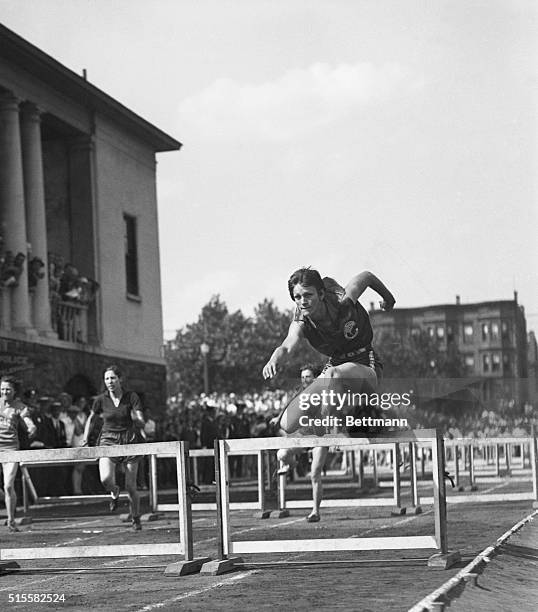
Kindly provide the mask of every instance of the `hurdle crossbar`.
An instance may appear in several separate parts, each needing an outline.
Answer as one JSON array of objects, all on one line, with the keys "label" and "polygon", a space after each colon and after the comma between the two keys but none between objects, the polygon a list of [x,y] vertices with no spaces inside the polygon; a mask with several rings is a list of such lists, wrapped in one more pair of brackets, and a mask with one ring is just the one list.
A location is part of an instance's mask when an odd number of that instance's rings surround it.
[{"label": "hurdle crossbar", "polygon": [[[473,491],[477,489],[476,483],[479,479],[485,482],[502,482],[503,478],[508,477],[515,482],[532,481],[534,488],[535,482],[532,463],[533,449],[536,437],[530,436],[526,437],[463,438],[459,438],[445,441],[445,450],[452,449],[454,454],[453,460],[456,484],[460,491],[464,489],[460,484],[460,473],[459,464],[460,458],[458,449],[463,447],[464,471],[467,455],[468,457],[468,469],[469,483]],[[488,471],[488,459],[490,454],[489,449],[493,449],[495,460],[494,472]],[[514,459],[512,451],[513,447],[519,447],[520,451],[519,464]],[[505,475],[501,477],[501,447],[504,451]],[[482,451],[486,465],[479,466],[476,454]],[[525,468],[525,458],[527,454],[529,462],[529,467]]]},{"label": "hurdle crossbar", "polygon": [[85,558],[102,557],[160,555],[183,555],[182,574],[200,570],[200,565],[208,559],[193,559],[192,518],[190,508],[190,502],[187,492],[188,443],[182,442],[166,442],[100,447],[87,447],[16,451],[5,451],[2,455],[2,462],[54,462],[69,461],[74,459],[90,461],[104,457],[111,458],[116,457],[154,455],[160,453],[166,453],[176,457],[178,489],[179,541],[159,544],[111,545],[95,546],[21,548],[9,549],[0,547],[0,561],[9,561],[25,559],[47,559],[85,557]]},{"label": "hurdle crossbar", "polygon": [[[258,496],[257,500],[252,502],[231,502],[231,509],[236,510],[258,510],[262,512],[265,510],[265,489],[264,474],[263,451],[255,450],[250,451],[238,451],[230,453],[230,455],[249,456],[257,456],[257,487]],[[177,504],[158,503],[157,469],[156,464],[157,459],[171,457],[170,454],[159,453],[150,457],[150,501],[153,512],[175,512],[178,508]],[[191,449],[189,452],[189,458],[194,461],[194,467],[199,457],[214,457],[215,453],[214,449]],[[192,511],[214,511],[218,508],[216,502],[197,502],[191,504]],[[193,479],[196,485],[197,479]]]},{"label": "hurdle crossbar", "polygon": [[[358,438],[359,457],[362,457],[362,452],[373,451],[373,471],[374,487],[378,487],[377,466],[377,451],[388,450],[392,452],[392,467],[393,481],[391,485],[394,494],[389,498],[363,498],[359,497],[349,498],[330,499],[324,498],[321,502],[321,507],[391,507],[395,510],[402,509],[401,502],[401,481],[398,456],[399,452],[399,444],[395,442],[366,444]],[[286,489],[285,477],[279,479],[279,510],[305,508],[312,505],[311,499],[297,500],[286,500]],[[410,484],[412,491],[412,505],[415,509],[420,507],[416,475],[416,466],[413,462],[416,458],[416,448],[415,443],[409,442],[410,452]],[[364,474],[357,484],[359,490],[364,484]],[[354,447],[350,452],[354,457],[354,451],[358,449]],[[234,509],[232,504],[230,509]]]},{"label": "hurdle crossbar", "polygon": [[[96,463],[97,460],[91,461],[87,461],[79,459],[63,460],[51,460],[39,462],[31,461],[23,461],[19,462],[22,476],[23,498],[23,514],[28,514],[30,505],[29,500],[29,494],[31,495],[34,504],[43,504],[59,502],[71,502],[96,501],[109,499],[109,494],[82,494],[51,496],[38,494],[28,469],[34,467],[62,467],[76,465],[86,465]],[[127,493],[122,493],[119,497],[123,499],[127,497]]]},{"label": "hurdle crossbar", "polygon": [[[421,430],[410,432],[404,432],[399,435],[374,438],[355,438],[306,436],[299,438],[276,438],[228,440],[220,440],[216,442],[216,472],[218,483],[219,507],[219,556],[225,562],[233,553],[248,553],[255,554],[277,552],[292,552],[342,550],[438,549],[445,560],[450,556],[452,563],[459,559],[459,554],[449,553],[447,539],[443,439],[433,430]],[[419,441],[428,442],[432,445],[434,464],[434,490],[435,536],[416,536],[326,539],[233,541],[231,536],[228,467],[228,453],[232,451],[261,449],[272,450],[283,448],[340,446],[340,448],[361,445],[397,443],[412,443]]]}]

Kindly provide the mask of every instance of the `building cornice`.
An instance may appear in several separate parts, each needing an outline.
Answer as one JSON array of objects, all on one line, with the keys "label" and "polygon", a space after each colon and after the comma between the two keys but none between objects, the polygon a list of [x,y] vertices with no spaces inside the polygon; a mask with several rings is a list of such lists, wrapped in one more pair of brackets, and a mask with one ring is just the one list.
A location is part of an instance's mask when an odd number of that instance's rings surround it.
[{"label": "building cornice", "polygon": [[9,62],[28,72],[35,78],[45,82],[59,91],[69,98],[99,114],[106,116],[153,147],[156,152],[172,151],[181,149],[181,143],[147,121],[107,94],[44,52],[1,24],[0,25],[0,56]]}]

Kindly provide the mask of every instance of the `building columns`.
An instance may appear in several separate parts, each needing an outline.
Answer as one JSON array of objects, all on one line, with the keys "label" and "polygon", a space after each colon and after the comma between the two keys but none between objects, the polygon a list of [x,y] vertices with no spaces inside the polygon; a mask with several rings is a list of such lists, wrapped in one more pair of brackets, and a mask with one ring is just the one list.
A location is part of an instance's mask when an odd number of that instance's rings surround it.
[{"label": "building columns", "polygon": [[[32,305],[32,321],[38,333],[43,336],[50,337],[57,337],[51,326],[51,314],[49,296],[47,235],[41,133],[41,121],[40,112],[36,105],[29,103],[24,103],[21,107],[21,135],[25,204],[27,228],[27,237],[31,247],[31,258],[39,258],[45,266],[39,271],[45,276],[37,280],[34,290]],[[28,269],[32,261],[28,261]]]},{"label": "building columns", "polygon": [[[27,245],[23,172],[19,118],[19,100],[10,93],[0,94],[0,193],[1,231],[5,247],[15,255],[21,253],[27,256]],[[17,286],[11,289],[11,329],[29,334],[35,333],[30,322],[30,301],[29,296],[27,266],[25,261]]]}]

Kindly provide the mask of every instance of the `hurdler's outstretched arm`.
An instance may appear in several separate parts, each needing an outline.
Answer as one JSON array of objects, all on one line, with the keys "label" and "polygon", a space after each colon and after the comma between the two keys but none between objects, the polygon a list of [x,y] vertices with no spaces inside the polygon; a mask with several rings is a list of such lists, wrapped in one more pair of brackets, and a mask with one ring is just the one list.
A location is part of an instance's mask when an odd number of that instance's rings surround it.
[{"label": "hurdler's outstretched arm", "polygon": [[303,337],[301,324],[296,321],[292,321],[289,328],[288,333],[282,344],[275,349],[270,359],[264,367],[263,370],[263,377],[266,379],[271,378],[275,376],[282,362],[285,361],[301,342]]},{"label": "hurdler's outstretched arm", "polygon": [[389,290],[378,277],[368,271],[364,271],[352,278],[345,288],[346,296],[355,301],[362,295],[367,288],[371,288],[381,296],[383,300],[380,305],[383,310],[391,310],[395,303],[395,298]]}]

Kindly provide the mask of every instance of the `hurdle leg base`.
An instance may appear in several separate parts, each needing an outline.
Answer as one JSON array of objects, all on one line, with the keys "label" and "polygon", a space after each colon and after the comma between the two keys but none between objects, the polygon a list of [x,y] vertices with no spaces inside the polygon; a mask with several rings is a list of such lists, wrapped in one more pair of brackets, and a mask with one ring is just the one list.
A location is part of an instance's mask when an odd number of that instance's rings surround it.
[{"label": "hurdle leg base", "polygon": [[207,563],[203,564],[200,570],[200,574],[207,575],[218,575],[230,572],[236,570],[235,563],[243,563],[243,559],[239,557],[234,557],[227,559],[210,561]]},{"label": "hurdle leg base", "polygon": [[399,506],[396,506],[391,508],[390,513],[391,516],[401,516],[406,514],[407,509],[408,508]]},{"label": "hurdle leg base", "polygon": [[411,509],[413,513],[413,514],[418,515],[423,513],[423,510],[421,506],[419,504]]},{"label": "hurdle leg base", "polygon": [[459,485],[458,487],[457,485],[457,491],[459,492],[463,492],[465,491],[465,487],[463,485]]},{"label": "hurdle leg base", "polygon": [[281,518],[286,518],[290,516],[290,514],[289,510],[285,509],[281,509],[279,510],[275,510],[270,513],[270,517],[272,518],[276,518],[280,519]]},{"label": "hurdle leg base", "polygon": [[170,564],[165,568],[164,575],[169,576],[181,576],[199,573],[203,565],[208,563],[212,560],[208,557],[202,557],[194,559],[175,562]]},{"label": "hurdle leg base", "polygon": [[142,514],[140,518],[142,522],[153,522],[159,520],[163,518],[163,514],[162,513],[150,512],[151,513]]},{"label": "hurdle leg base", "polygon": [[448,569],[457,563],[461,560],[461,555],[459,551],[450,551],[446,553],[437,553],[429,557],[427,565],[432,568],[439,569]]},{"label": "hurdle leg base", "polygon": [[268,519],[271,515],[271,511],[269,510],[263,510],[256,512],[254,515],[253,514],[254,518],[263,519]]},{"label": "hurdle leg base", "polygon": [[471,484],[470,491],[475,491],[479,490],[478,486],[476,484],[473,484],[472,486]]},{"label": "hurdle leg base", "polygon": [[463,579],[465,583],[475,587],[478,586],[478,574],[476,573],[470,573],[463,576]]},{"label": "hurdle leg base", "polygon": [[[152,512],[148,513],[143,513],[140,517],[141,522],[151,522],[156,521],[162,519],[164,515],[161,513],[155,513]],[[124,523],[132,521],[132,515],[129,513],[122,513],[119,517],[120,521]]]},{"label": "hurdle leg base", "polygon": [[20,564],[15,561],[3,561],[5,562],[0,562],[0,574],[1,574],[8,572],[8,574],[10,569],[16,569],[20,568]]},{"label": "hurdle leg base", "polygon": [[[33,521],[31,516],[23,516],[21,517],[15,518],[14,521],[16,525],[25,525],[32,524]],[[4,525],[8,526],[8,520],[6,519],[5,518]]]}]

